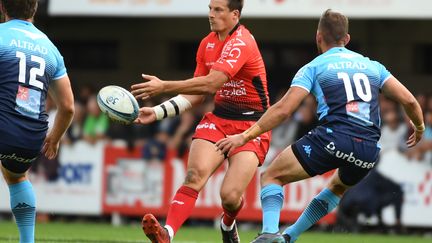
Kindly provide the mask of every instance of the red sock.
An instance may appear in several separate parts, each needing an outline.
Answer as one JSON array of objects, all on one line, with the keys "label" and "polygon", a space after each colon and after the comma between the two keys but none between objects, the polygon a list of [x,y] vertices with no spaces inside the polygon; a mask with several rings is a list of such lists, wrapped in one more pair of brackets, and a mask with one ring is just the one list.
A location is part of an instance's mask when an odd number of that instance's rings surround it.
[{"label": "red sock", "polygon": [[223,222],[226,226],[231,226],[233,224],[236,217],[242,208],[244,204],[244,200],[242,198],[240,206],[234,211],[228,211],[227,209],[223,208],[224,213]]},{"label": "red sock", "polygon": [[191,213],[196,201],[198,196],[198,192],[191,188],[186,186],[183,186],[178,189],[171,203],[168,213],[167,217],[166,224],[167,225],[171,226],[175,234]]}]

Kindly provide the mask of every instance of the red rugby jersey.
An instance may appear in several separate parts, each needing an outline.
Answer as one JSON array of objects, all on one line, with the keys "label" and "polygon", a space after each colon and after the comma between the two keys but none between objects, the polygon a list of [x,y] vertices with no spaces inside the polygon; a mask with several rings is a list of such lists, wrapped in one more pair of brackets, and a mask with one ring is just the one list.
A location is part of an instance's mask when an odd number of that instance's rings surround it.
[{"label": "red rugby jersey", "polygon": [[217,33],[212,32],[201,41],[196,58],[197,64],[194,76],[204,76],[208,74],[211,69],[224,72],[229,77],[229,81],[225,83],[215,95],[215,108],[213,112],[216,115],[223,118],[237,120],[257,120],[266,110],[269,106],[269,101],[266,74],[264,63],[256,42],[254,38],[248,30],[242,25],[237,25],[230,34],[224,41],[219,41]]}]

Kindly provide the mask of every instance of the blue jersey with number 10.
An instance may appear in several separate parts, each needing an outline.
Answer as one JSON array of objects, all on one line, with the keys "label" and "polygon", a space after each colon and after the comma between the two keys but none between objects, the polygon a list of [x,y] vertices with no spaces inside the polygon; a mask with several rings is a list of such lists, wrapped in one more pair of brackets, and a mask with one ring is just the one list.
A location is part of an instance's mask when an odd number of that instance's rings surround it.
[{"label": "blue jersey with number 10", "polygon": [[333,130],[359,138],[375,141],[379,140],[380,130],[379,91],[391,75],[383,65],[366,57],[342,47],[334,47],[316,58],[312,61],[300,69],[294,78],[291,85],[303,88],[310,92],[315,96],[318,103],[318,113],[320,124]]},{"label": "blue jersey with number 10", "polygon": [[0,25],[0,110],[1,114],[0,119],[0,132],[2,135],[0,142],[23,148],[35,146],[40,146],[46,134],[47,128],[47,115],[45,111],[45,104],[48,88],[52,80],[60,79],[66,75],[66,70],[63,59],[58,50],[48,38],[45,34],[40,31],[30,22],[21,20],[11,20]]}]

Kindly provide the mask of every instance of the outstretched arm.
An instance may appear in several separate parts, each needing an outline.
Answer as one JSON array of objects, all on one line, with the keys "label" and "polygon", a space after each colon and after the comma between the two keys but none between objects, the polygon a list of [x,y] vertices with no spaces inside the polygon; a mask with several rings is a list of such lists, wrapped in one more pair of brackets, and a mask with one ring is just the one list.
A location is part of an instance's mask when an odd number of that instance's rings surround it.
[{"label": "outstretched arm", "polygon": [[384,95],[400,103],[403,107],[405,112],[410,119],[414,129],[414,131],[411,135],[407,141],[407,146],[412,147],[418,143],[421,139],[424,131],[425,131],[425,127],[421,108],[419,104],[415,98],[409,90],[394,77],[390,77],[384,84],[382,88]]},{"label": "outstretched arm", "polygon": [[241,146],[245,144],[249,141],[270,130],[282,123],[286,118],[290,117],[309,93],[309,92],[302,88],[294,86],[289,89],[282,99],[268,109],[258,121],[252,126],[244,132],[221,140],[216,143],[217,149],[223,153],[230,152],[235,148]]},{"label": "outstretched arm", "polygon": [[205,97],[204,95],[179,95],[172,98],[160,104],[153,107],[140,107],[138,118],[133,122],[140,124],[148,124],[153,122],[157,120],[161,120],[167,117],[172,117],[178,115],[196,105],[200,104],[204,101]]},{"label": "outstretched arm", "polygon": [[142,75],[145,82],[137,84],[131,86],[132,94],[138,99],[140,98],[144,100],[155,96],[162,93],[179,94],[200,95],[213,94],[222,87],[223,84],[229,80],[228,76],[223,72],[214,70],[210,70],[209,74],[205,76],[201,76],[192,78],[186,80],[172,81],[165,81],[161,80],[155,76],[147,75]]}]

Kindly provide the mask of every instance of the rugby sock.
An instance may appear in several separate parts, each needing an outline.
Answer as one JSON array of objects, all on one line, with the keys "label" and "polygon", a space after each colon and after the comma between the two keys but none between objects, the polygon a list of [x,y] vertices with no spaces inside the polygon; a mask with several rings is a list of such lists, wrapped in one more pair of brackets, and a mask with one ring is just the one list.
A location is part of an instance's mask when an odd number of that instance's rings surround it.
[{"label": "rugby sock", "polygon": [[9,185],[10,199],[10,205],[18,227],[20,236],[20,243],[34,243],[35,214],[36,214],[35,208],[36,204],[35,200],[35,196],[32,185],[28,180],[26,180],[15,184]]},{"label": "rugby sock", "polygon": [[234,211],[230,211],[223,207],[223,210],[224,214],[222,220],[222,227],[225,231],[229,231],[233,229],[234,225],[234,222],[236,217],[242,208],[244,204],[244,201],[241,197],[241,202],[238,208]]},{"label": "rugby sock", "polygon": [[280,212],[282,208],[283,204],[284,196],[283,187],[279,185],[273,184],[269,184],[261,189],[261,193],[260,195],[262,207],[263,215],[263,224],[262,233],[277,233],[279,230],[279,224]]},{"label": "rugby sock", "polygon": [[171,237],[173,237],[181,226],[184,223],[191,213],[195,205],[195,203],[198,197],[198,192],[192,188],[185,186],[183,186],[178,189],[171,203],[167,216],[166,225],[170,226],[173,232]]},{"label": "rugby sock", "polygon": [[285,230],[284,233],[290,235],[292,241],[296,240],[301,233],[305,231],[334,209],[339,203],[340,199],[338,196],[328,189],[326,188],[320,192],[311,202],[306,208],[296,222]]}]

